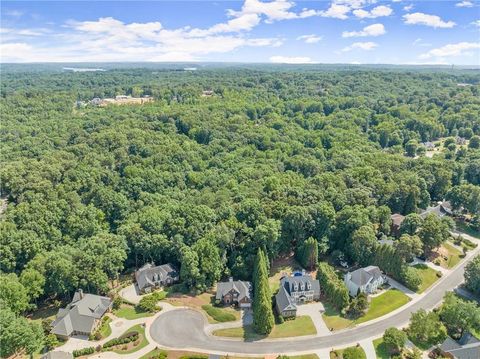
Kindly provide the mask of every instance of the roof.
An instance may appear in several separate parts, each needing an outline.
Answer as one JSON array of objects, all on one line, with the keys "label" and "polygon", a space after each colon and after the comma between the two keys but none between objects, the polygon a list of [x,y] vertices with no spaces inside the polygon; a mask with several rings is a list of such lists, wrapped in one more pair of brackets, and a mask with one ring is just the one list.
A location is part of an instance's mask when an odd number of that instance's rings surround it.
[{"label": "roof", "polygon": [[96,320],[101,318],[109,308],[112,302],[110,298],[91,294],[85,294],[80,290],[75,293],[75,294],[71,303],[66,308],[62,308],[58,311],[57,316],[53,323],[51,333],[64,336],[68,336],[75,332],[91,333]]},{"label": "roof", "polygon": [[438,347],[444,352],[449,352],[454,358],[461,359],[476,359],[480,358],[480,340],[468,333],[461,338],[458,342],[449,337]]},{"label": "roof", "polygon": [[406,217],[400,214],[396,213],[391,215],[392,224],[396,226],[400,226],[403,221],[405,218]]},{"label": "roof", "polygon": [[[149,287],[154,286],[154,281],[166,281],[168,277],[173,280],[178,277],[178,273],[174,267],[169,263],[158,266],[154,266],[152,263],[148,263],[135,272],[135,276],[137,284],[140,290]],[[157,280],[154,278],[158,278]]]},{"label": "roof", "polygon": [[427,207],[427,209],[419,215],[423,218],[425,218],[428,214],[432,213],[438,215],[436,216],[442,217],[446,215],[447,214],[451,215],[452,213],[452,207],[450,202],[448,201],[444,201],[433,207]]},{"label": "roof", "polygon": [[43,359],[72,359],[74,358],[72,354],[67,352],[59,351],[52,351],[45,354],[40,358]]},{"label": "roof", "polygon": [[379,278],[383,276],[382,272],[380,270],[377,266],[369,266],[367,267],[361,268],[349,273],[351,275],[350,280],[350,281],[354,283],[358,286],[363,286],[367,284],[372,280],[374,280]]},{"label": "roof", "polygon": [[[293,276],[283,277],[280,282],[281,282],[281,286],[286,288],[288,293],[290,294],[295,291],[302,291],[302,284],[306,289],[309,285],[315,296],[320,294],[320,285],[318,280],[314,280],[310,275],[303,275],[301,276]],[[297,290],[295,290],[295,285],[297,286]]]},{"label": "roof", "polygon": [[236,281],[230,280],[226,282],[218,282],[217,284],[216,299],[220,300],[228,293],[233,289],[238,293],[237,301],[242,301],[244,298],[251,299],[251,283],[247,281]]},{"label": "roof", "polygon": [[281,312],[288,310],[296,310],[297,308],[296,304],[294,302],[284,286],[280,286],[279,290],[275,297],[276,301],[276,304],[280,311]]}]

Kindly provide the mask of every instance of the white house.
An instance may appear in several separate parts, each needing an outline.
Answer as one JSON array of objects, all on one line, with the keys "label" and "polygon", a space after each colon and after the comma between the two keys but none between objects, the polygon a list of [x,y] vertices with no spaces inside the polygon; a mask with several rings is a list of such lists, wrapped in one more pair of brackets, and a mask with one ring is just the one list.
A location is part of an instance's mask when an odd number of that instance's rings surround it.
[{"label": "white house", "polygon": [[377,266],[369,266],[367,267],[358,269],[352,272],[347,273],[344,278],[344,281],[348,289],[351,296],[354,297],[360,292],[371,294],[377,291],[377,289],[387,281],[386,277],[385,277]]}]

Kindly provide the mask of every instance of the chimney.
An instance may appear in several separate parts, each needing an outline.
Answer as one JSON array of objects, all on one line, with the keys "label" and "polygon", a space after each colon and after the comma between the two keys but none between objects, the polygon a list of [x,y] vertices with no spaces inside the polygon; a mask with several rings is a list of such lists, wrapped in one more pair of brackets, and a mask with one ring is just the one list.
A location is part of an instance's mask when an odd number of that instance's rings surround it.
[{"label": "chimney", "polygon": [[229,282],[232,283],[233,283],[233,277],[229,277]]},{"label": "chimney", "polygon": [[78,289],[79,298],[82,299],[84,298],[83,289]]}]

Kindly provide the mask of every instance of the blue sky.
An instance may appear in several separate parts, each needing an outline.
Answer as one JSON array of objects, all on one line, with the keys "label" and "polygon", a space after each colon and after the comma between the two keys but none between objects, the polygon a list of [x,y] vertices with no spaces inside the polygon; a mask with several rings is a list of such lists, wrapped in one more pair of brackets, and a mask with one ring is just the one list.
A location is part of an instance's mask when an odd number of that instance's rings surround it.
[{"label": "blue sky", "polygon": [[245,0],[241,1],[59,1],[1,1],[0,53],[2,62],[35,62],[190,61],[308,63],[360,63],[480,65],[480,4],[479,0],[428,1],[331,0],[318,1],[263,0]]}]

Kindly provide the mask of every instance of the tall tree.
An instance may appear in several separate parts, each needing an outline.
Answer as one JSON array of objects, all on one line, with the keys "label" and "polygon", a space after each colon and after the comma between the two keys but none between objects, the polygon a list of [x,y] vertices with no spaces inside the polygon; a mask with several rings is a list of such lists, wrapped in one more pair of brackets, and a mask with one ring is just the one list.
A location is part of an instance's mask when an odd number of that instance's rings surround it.
[{"label": "tall tree", "polygon": [[272,308],[272,302],[270,290],[268,282],[268,277],[266,265],[266,259],[262,250],[258,249],[255,262],[254,279],[253,277],[254,289],[253,316],[253,324],[256,332],[263,335],[269,334],[274,326],[274,316]]}]

